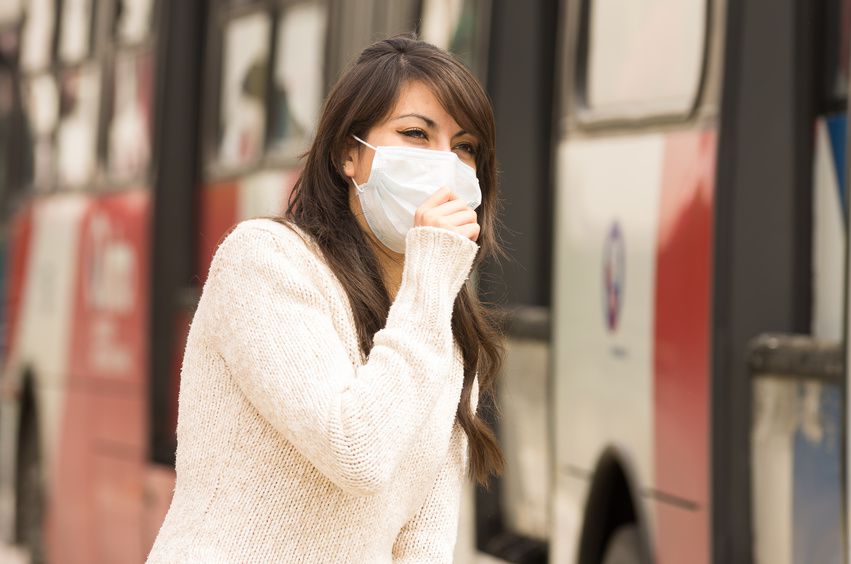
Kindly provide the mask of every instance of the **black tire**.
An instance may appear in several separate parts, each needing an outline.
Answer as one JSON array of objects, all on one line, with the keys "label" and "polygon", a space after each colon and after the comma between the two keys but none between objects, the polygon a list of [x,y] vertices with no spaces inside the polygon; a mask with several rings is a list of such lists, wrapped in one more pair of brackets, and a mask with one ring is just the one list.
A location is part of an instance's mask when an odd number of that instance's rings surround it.
[{"label": "black tire", "polygon": [[27,550],[30,560],[30,564],[44,564],[45,560],[43,523],[44,519],[44,495],[41,459],[39,450],[37,430],[32,411],[22,422],[21,439],[17,469],[17,498],[16,519],[17,541]]},{"label": "black tire", "polygon": [[633,524],[619,526],[611,535],[607,544],[603,564],[645,564],[644,552],[639,531],[637,526]]}]

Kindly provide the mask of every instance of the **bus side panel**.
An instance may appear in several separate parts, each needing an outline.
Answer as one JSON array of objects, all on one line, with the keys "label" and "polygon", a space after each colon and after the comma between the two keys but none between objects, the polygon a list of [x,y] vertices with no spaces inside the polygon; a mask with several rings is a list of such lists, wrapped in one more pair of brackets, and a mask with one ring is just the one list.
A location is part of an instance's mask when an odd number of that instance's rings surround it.
[{"label": "bus side panel", "polygon": [[[142,536],[146,455],[147,353],[149,192],[140,189],[98,198],[92,201],[81,222],[75,287],[68,384],[62,411],[62,423],[55,461],[50,470],[50,555],[55,559],[70,562],[141,562],[144,558]],[[82,521],[88,524],[82,534],[72,534]]]},{"label": "bus side panel", "polygon": [[659,218],[660,222],[656,264],[655,373],[655,489],[688,502],[683,504],[656,503],[658,563],[663,564],[686,562],[698,564],[709,562],[709,351],[712,224],[717,138],[714,130],[672,134],[667,140]]},{"label": "bus side panel", "polygon": [[[660,134],[563,141],[559,151],[556,224],[553,339],[555,454],[557,472],[553,529],[553,555],[575,559],[584,517],[587,484],[604,452],[613,447],[625,458],[634,474],[628,478],[641,492],[651,487],[654,476],[654,371],[653,356],[655,265],[659,203],[666,139]],[[646,529],[653,532],[652,512]]]}]

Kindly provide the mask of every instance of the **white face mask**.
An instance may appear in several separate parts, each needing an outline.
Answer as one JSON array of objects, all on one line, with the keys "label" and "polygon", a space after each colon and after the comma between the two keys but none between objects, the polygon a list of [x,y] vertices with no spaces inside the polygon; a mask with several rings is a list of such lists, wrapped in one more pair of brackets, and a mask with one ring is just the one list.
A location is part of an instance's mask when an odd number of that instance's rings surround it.
[{"label": "white face mask", "polygon": [[375,154],[372,162],[370,175],[366,183],[359,185],[353,179],[367,223],[380,242],[397,253],[404,253],[406,233],[413,227],[415,210],[441,187],[447,187],[475,210],[481,203],[481,192],[475,170],[462,162],[454,152],[408,147],[381,146],[375,147],[353,135],[356,140],[374,150]]}]

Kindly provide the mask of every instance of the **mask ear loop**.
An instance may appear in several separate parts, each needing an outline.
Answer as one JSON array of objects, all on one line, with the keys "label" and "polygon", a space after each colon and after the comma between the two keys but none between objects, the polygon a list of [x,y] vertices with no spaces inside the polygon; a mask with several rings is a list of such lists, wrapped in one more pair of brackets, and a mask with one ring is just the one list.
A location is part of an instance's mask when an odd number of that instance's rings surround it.
[{"label": "mask ear loop", "polygon": [[352,137],[364,145],[374,150],[374,151],[378,151],[376,147],[366,142],[356,135],[352,134]]},{"label": "mask ear loop", "polygon": [[[356,135],[352,134],[352,137],[362,144],[376,151],[378,151],[376,147],[366,142],[360,138]],[[356,189],[360,194],[364,193],[364,189],[359,185],[352,176],[352,181]]]}]

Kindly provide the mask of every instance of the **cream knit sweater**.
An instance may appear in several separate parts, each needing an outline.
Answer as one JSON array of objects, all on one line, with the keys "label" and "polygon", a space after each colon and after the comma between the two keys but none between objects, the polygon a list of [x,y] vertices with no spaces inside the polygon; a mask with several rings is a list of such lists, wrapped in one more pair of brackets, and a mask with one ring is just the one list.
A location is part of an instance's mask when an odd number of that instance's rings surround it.
[{"label": "cream knit sweater", "polygon": [[470,270],[478,245],[448,230],[418,226],[408,233],[403,279],[384,328],[376,334],[368,360],[360,354],[352,312],[342,287],[307,237],[271,220],[255,219],[242,222],[224,239],[215,256],[188,337],[181,374],[175,496],[147,562],[152,563],[412,563],[451,562],[456,536],[461,486],[467,469],[466,437],[455,419],[463,378],[462,358],[450,332],[453,303]]}]

